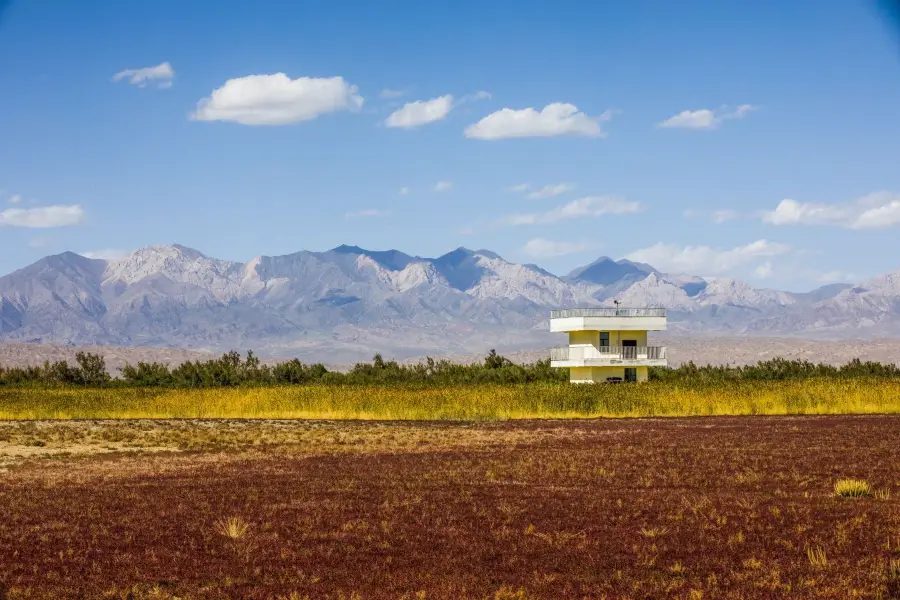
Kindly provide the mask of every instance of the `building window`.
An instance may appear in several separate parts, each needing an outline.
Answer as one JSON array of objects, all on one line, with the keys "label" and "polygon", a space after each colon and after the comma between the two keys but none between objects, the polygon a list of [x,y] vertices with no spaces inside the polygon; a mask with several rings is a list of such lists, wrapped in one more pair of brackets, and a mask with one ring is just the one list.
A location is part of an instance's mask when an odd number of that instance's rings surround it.
[{"label": "building window", "polygon": [[609,342],[609,332],[600,332],[600,347],[609,347],[610,343]]}]

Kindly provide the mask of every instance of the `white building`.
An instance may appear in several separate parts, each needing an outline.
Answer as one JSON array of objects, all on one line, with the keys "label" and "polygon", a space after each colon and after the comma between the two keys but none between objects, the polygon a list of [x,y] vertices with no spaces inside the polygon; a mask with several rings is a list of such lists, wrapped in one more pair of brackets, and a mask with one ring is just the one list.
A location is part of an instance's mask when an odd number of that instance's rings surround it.
[{"label": "white building", "polygon": [[666,330],[666,314],[664,308],[592,308],[557,310],[551,311],[550,328],[551,332],[568,332],[569,346],[551,349],[551,367],[570,368],[570,381],[580,383],[615,381],[647,381],[649,366],[667,366],[666,347],[648,345],[648,332]]}]

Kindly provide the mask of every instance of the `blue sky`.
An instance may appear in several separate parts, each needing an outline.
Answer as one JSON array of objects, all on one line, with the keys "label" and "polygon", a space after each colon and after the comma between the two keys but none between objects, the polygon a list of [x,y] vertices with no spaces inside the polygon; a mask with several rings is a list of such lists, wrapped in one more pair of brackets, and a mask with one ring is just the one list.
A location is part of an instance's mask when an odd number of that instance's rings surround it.
[{"label": "blue sky", "polygon": [[742,277],[754,285],[805,290],[833,280],[857,281],[900,267],[900,42],[876,4],[863,1],[635,2],[126,2],[113,0],[78,2],[10,2],[0,18],[0,270],[2,274],[56,252],[121,252],[156,243],[182,243],[219,258],[245,261],[256,255],[327,249],[344,243],[434,257],[461,245],[494,250],[511,261],[536,263],[559,274],[604,255],[645,260],[664,270]]}]

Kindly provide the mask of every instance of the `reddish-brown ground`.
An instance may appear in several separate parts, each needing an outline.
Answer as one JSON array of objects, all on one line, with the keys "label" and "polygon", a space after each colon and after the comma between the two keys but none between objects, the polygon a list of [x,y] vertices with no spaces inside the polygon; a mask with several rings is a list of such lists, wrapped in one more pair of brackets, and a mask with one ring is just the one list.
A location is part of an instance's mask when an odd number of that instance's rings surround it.
[{"label": "reddish-brown ground", "polygon": [[[117,423],[0,425],[0,458],[20,447],[49,451],[21,454],[0,472],[0,581],[7,598],[225,598],[394,599],[775,598],[900,598],[900,572],[891,576],[891,560],[900,570],[900,418],[875,416],[615,420],[470,424],[313,423]],[[878,493],[873,498],[847,499],[833,496],[833,482],[842,476],[866,479]],[[235,516],[248,527],[237,540],[225,536],[217,523]],[[108,452],[58,453],[66,446],[83,449],[103,439]],[[814,565],[809,552],[826,559]]]}]

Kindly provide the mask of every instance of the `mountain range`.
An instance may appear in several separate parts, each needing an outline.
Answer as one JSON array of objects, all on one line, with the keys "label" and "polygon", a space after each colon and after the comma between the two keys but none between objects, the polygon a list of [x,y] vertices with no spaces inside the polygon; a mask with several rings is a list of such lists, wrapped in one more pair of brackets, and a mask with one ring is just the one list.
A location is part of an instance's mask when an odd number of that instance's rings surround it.
[{"label": "mountain range", "polygon": [[401,358],[406,356],[468,354],[493,347],[502,350],[544,347],[565,342],[548,331],[548,310],[561,307],[610,305],[616,299],[626,306],[661,306],[668,309],[670,330],[687,333],[780,335],[835,338],[900,336],[900,270],[855,285],[833,284],[803,294],[755,288],[737,279],[661,273],[650,265],[603,257],[561,278],[533,264],[514,264],[489,251],[459,248],[435,259],[412,256],[396,250],[374,251],[344,245],[325,252],[304,251],[282,256],[260,256],[246,263],[219,260],[178,244],[146,247],[117,260],[90,259],[71,252],[51,256],[0,278],[0,340],[82,345],[103,344],[223,350],[251,348],[268,355],[335,360],[367,359],[376,351]]}]

